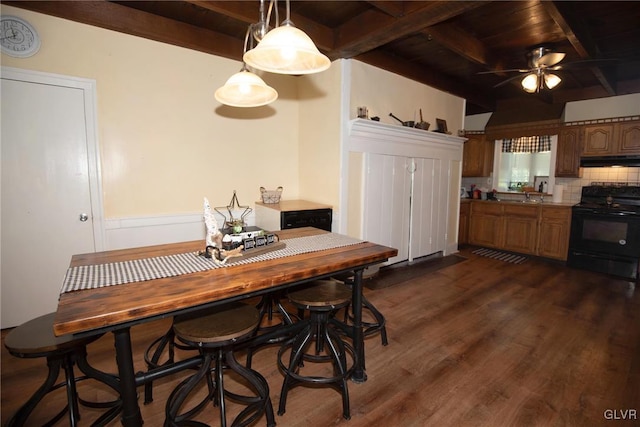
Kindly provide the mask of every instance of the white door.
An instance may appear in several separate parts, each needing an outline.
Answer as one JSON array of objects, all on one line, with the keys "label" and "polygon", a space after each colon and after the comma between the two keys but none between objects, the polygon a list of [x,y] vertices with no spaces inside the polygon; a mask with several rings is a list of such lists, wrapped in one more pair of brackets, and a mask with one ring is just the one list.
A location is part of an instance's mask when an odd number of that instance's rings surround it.
[{"label": "white door", "polygon": [[1,328],[13,327],[33,318],[56,310],[60,288],[72,255],[102,249],[102,215],[95,132],[95,85],[90,81],[5,68],[2,68],[1,91],[1,253]]},{"label": "white door", "polygon": [[363,238],[369,241],[398,249],[398,255],[389,259],[385,264],[391,264],[408,259],[409,238],[409,219],[411,172],[411,159],[404,157],[367,153],[364,186],[364,203]]}]

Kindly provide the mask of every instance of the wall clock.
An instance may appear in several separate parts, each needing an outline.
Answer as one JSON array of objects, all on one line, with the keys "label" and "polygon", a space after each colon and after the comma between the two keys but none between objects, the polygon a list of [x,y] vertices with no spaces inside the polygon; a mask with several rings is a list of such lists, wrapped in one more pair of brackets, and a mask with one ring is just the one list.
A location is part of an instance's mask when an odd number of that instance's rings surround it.
[{"label": "wall clock", "polygon": [[23,19],[13,16],[4,15],[0,17],[0,47],[3,53],[15,57],[25,58],[34,55],[38,50],[40,46],[40,39],[34,27]]}]

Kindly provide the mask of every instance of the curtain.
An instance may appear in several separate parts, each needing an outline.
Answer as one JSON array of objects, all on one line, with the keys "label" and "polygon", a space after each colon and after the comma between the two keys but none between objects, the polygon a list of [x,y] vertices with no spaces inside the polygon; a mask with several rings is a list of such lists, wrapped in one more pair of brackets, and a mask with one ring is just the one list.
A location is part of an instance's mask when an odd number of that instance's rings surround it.
[{"label": "curtain", "polygon": [[551,150],[551,135],[544,135],[542,136],[536,136],[522,137],[502,140],[502,152],[513,153],[533,153],[549,151]]}]

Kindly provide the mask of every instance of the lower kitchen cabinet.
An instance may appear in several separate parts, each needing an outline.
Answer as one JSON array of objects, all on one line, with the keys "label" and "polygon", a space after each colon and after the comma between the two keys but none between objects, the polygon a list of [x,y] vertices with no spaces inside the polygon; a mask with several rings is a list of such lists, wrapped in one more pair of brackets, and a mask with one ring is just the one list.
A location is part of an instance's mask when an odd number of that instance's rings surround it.
[{"label": "lower kitchen cabinet", "polygon": [[502,246],[503,224],[503,205],[498,203],[475,203],[471,202],[470,216],[469,221],[469,243],[473,245],[496,248]]},{"label": "lower kitchen cabinet", "polygon": [[522,204],[515,202],[492,202],[470,201],[469,228],[468,232],[469,244],[486,247],[562,260],[566,260],[568,247],[571,218],[571,206],[535,205]]},{"label": "lower kitchen cabinet", "polygon": [[458,245],[465,245],[469,243],[469,224],[470,204],[469,202],[461,201],[460,206],[459,224],[458,239]]},{"label": "lower kitchen cabinet", "polygon": [[505,250],[522,253],[531,254],[536,254],[536,249],[538,226],[538,211],[537,206],[527,205],[504,205],[504,242],[502,246]]},{"label": "lower kitchen cabinet", "polygon": [[562,260],[566,260],[567,258],[571,221],[571,209],[566,207],[546,206],[541,206],[540,229],[538,245],[538,255],[544,257]]}]

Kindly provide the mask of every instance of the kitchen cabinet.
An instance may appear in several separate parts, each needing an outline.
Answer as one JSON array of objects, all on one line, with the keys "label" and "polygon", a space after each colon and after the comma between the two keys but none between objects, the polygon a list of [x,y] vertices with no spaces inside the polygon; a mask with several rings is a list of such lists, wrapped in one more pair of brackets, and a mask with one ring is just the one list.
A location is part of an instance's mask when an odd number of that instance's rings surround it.
[{"label": "kitchen cabinet", "polygon": [[493,169],[494,149],[494,141],[487,141],[484,134],[467,135],[468,140],[464,143],[463,156],[462,177],[484,177],[489,176]]},{"label": "kitchen cabinet", "polygon": [[544,205],[541,207],[540,220],[540,228],[538,244],[538,255],[544,257],[562,260],[566,260],[567,258],[571,221],[571,208],[566,206],[556,206]]},{"label": "kitchen cabinet", "polygon": [[562,260],[566,260],[568,247],[571,219],[571,207],[542,204],[523,204],[519,202],[499,202],[471,201],[470,205],[469,224],[469,243],[474,245]]},{"label": "kitchen cabinet", "polygon": [[504,205],[504,217],[503,232],[504,240],[501,246],[506,250],[520,253],[531,254],[535,254],[536,250],[538,223],[538,210],[536,205]]},{"label": "kitchen cabinet", "polygon": [[622,122],[586,125],[583,134],[584,142],[582,154],[584,156],[628,155],[635,155],[640,154],[640,121],[626,121]]},{"label": "kitchen cabinet", "polygon": [[618,144],[618,154],[622,155],[633,154],[640,154],[640,121],[635,121],[633,122],[622,122],[617,124]]},{"label": "kitchen cabinet", "polygon": [[495,248],[502,246],[503,218],[503,205],[496,202],[475,203],[471,202],[470,216],[469,221],[469,243],[473,245]]},{"label": "kitchen cabinet", "polygon": [[465,245],[469,243],[469,226],[470,202],[466,201],[461,201],[460,206],[459,222],[458,235],[458,246]]},{"label": "kitchen cabinet", "polygon": [[555,173],[555,177],[577,178],[581,177],[580,159],[583,129],[581,126],[574,126],[561,129],[558,134],[558,142]]}]

